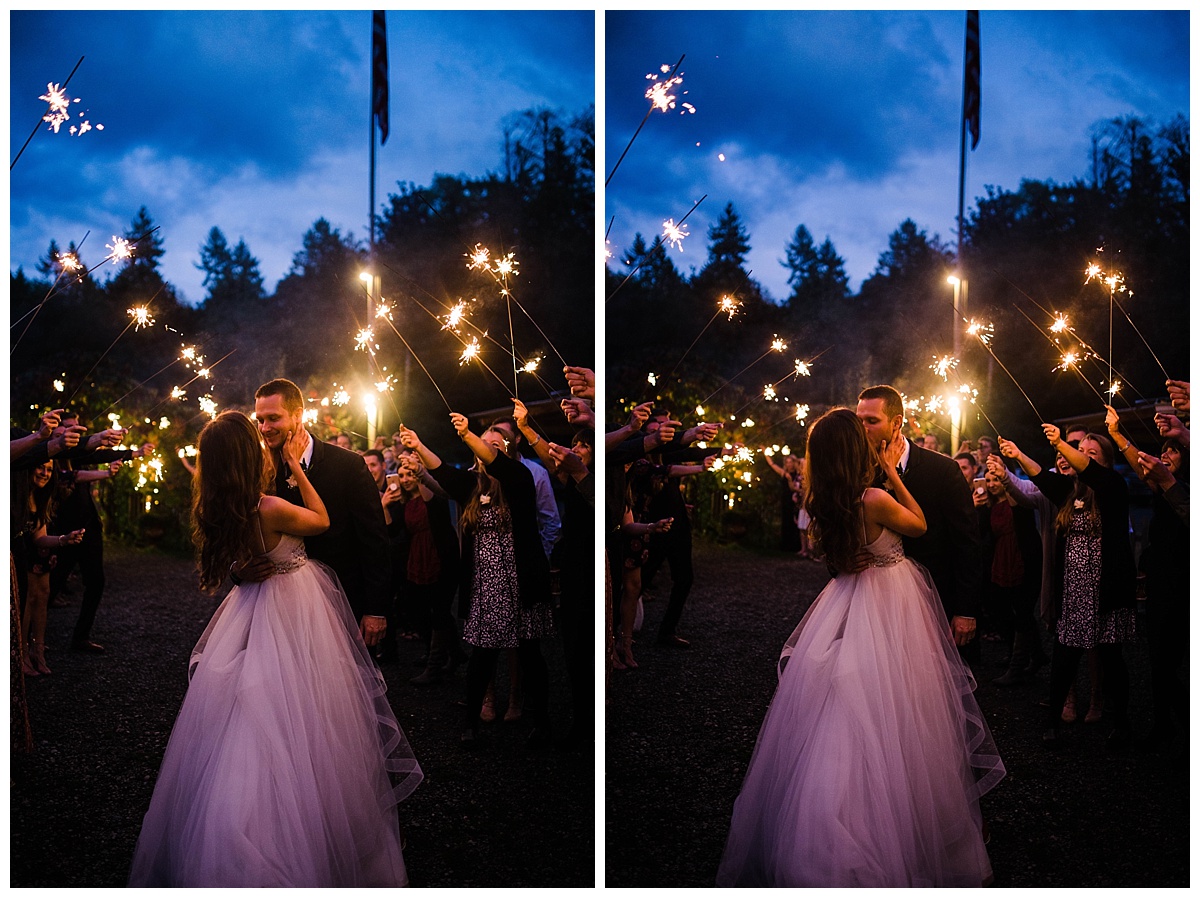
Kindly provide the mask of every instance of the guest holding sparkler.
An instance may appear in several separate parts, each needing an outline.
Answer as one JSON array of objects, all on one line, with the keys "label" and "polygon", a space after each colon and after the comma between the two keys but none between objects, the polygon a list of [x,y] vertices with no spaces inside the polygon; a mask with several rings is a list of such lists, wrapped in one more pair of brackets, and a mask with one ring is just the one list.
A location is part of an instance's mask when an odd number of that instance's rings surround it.
[{"label": "guest holding sparkler", "polygon": [[[668,477],[662,488],[647,505],[645,520],[659,521],[670,518],[673,522],[666,538],[654,544],[644,570],[644,581],[648,586],[665,560],[670,568],[672,587],[667,609],[661,622],[656,642],[661,646],[685,649],[690,647],[689,641],[677,635],[676,630],[693,582],[692,551],[692,534],[687,505],[681,491],[681,481],[676,477]],[[666,465],[682,465],[703,461],[708,454],[707,450],[691,447],[692,442],[712,440],[720,427],[715,423],[701,423],[684,431],[679,422],[673,422],[667,409],[657,408],[651,414],[645,429],[651,434],[669,422],[675,426],[675,439],[659,448],[659,463]]]},{"label": "guest holding sparkler", "polygon": [[451,609],[459,577],[459,545],[447,500],[426,487],[412,466],[400,465],[394,477],[396,488],[385,490],[384,504],[391,517],[390,528],[401,534],[407,543],[402,574],[397,576],[410,607],[416,609],[430,632],[424,669],[409,682],[422,687],[440,682],[450,660],[451,646],[457,647],[457,627]]},{"label": "guest holding sparkler", "polygon": [[564,503],[561,537],[555,548],[553,568],[559,571],[560,601],[558,621],[572,696],[572,725],[562,747],[572,748],[592,742],[594,737],[594,666],[591,598],[594,592],[594,504],[584,485],[592,479],[591,467],[594,455],[594,435],[592,430],[581,430],[574,435],[569,448],[547,442],[531,427],[526,406],[514,398],[514,420],[521,433],[550,473],[561,484]]},{"label": "guest holding sparkler", "polygon": [[[105,587],[102,521],[94,500],[91,483],[114,476],[121,462],[152,455],[155,447],[150,442],[134,449],[101,448],[73,457],[69,454],[58,460],[60,488],[60,512],[49,530],[56,535],[81,530],[86,534],[79,545],[63,552],[50,578],[50,602],[58,597],[72,572],[78,565],[83,584],[83,597],[71,641],[71,650],[96,654],[105,652],[103,646],[91,640],[91,632]],[[68,412],[64,414],[58,429],[65,433],[67,429],[81,424],[77,414]],[[87,470],[89,464],[119,464],[101,471]],[[123,436],[127,431],[113,429]]]},{"label": "guest holding sparkler", "polygon": [[470,431],[466,417],[451,412],[451,422],[459,436],[478,459],[475,472],[444,465],[438,455],[423,444],[415,432],[405,427],[401,431],[405,445],[416,450],[424,466],[462,508],[463,554],[460,600],[470,602],[463,638],[475,647],[468,662],[465,722],[460,741],[469,748],[479,743],[479,717],[488,683],[502,648],[517,648],[525,690],[524,713],[533,723],[528,742],[533,747],[549,746],[548,705],[548,673],[538,640],[554,635],[553,611],[550,601],[550,570],[538,534],[533,477],[525,466],[504,454],[504,435],[490,428],[480,437]]},{"label": "guest holding sparkler", "polygon": [[991,557],[988,569],[992,600],[1009,616],[1005,627],[1013,632],[1008,667],[1004,674],[992,681],[994,685],[1006,687],[1020,684],[1045,661],[1034,613],[1042,575],[1042,550],[1032,502],[1007,486],[1013,479],[998,454],[988,454],[985,481],[987,504],[980,514],[983,535],[991,542]]},{"label": "guest holding sparkler", "polygon": [[57,476],[54,462],[48,461],[13,478],[10,508],[11,541],[10,548],[15,567],[18,593],[22,601],[22,633],[27,651],[23,672],[27,677],[52,673],[45,660],[44,647],[50,571],[55,563],[54,551],[82,542],[84,530],[55,535],[48,535],[47,526],[57,511]]},{"label": "guest holding sparkler", "polygon": [[802,545],[797,519],[800,504],[799,499],[802,494],[802,487],[797,469],[797,460],[795,455],[787,455],[782,466],[778,465],[768,454],[762,454],[768,465],[781,479],[779,492],[780,534],[779,551],[796,553],[803,557],[807,557],[807,553]]},{"label": "guest holding sparkler", "polygon": [[1136,570],[1129,538],[1129,497],[1124,478],[1114,470],[1112,441],[1100,434],[1088,434],[1076,449],[1064,440],[1058,426],[1046,423],[1042,427],[1050,444],[1078,474],[1073,490],[1043,471],[1031,477],[1036,485],[1060,506],[1056,520],[1059,581],[1057,595],[1057,636],[1052,657],[1049,712],[1043,743],[1052,747],[1059,743],[1060,715],[1057,708],[1068,695],[1082,651],[1095,645],[1103,672],[1107,714],[1114,725],[1107,743],[1116,750],[1128,746],[1131,732],[1128,716],[1128,673],[1120,646],[1134,639]]},{"label": "guest holding sparkler", "polygon": [[1190,626],[1189,621],[1189,525],[1165,496],[1189,477],[1187,450],[1173,437],[1164,441],[1159,460],[1141,452],[1119,432],[1119,414],[1111,407],[1107,407],[1106,425],[1116,447],[1152,490],[1153,511],[1139,565],[1146,576],[1147,620],[1149,631],[1151,682],[1154,716],[1153,727],[1139,746],[1157,751],[1178,735],[1187,738],[1189,715],[1189,692],[1187,682]]}]

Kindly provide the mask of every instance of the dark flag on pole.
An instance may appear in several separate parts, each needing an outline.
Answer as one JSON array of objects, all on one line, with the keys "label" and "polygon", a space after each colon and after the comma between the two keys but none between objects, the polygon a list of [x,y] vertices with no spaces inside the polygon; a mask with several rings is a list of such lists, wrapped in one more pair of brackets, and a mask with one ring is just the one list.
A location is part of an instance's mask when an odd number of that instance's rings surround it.
[{"label": "dark flag on pole", "polygon": [[389,133],[389,113],[388,68],[385,11],[373,11],[372,67],[372,109],[374,118],[378,125],[381,137],[381,144],[385,144]]},{"label": "dark flag on pole", "polygon": [[971,150],[975,149],[980,139],[981,123],[980,113],[981,99],[981,65],[979,11],[967,11],[964,59],[964,87],[963,116],[971,135]]}]

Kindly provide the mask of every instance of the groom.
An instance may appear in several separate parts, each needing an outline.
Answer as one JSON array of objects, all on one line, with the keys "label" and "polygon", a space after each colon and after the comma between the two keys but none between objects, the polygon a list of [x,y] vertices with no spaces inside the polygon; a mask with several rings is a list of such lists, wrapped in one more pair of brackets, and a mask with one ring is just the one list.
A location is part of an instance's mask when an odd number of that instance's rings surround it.
[{"label": "groom", "polygon": [[867,388],[860,393],[856,413],[865,426],[869,441],[876,447],[897,440],[906,442],[899,465],[904,483],[924,513],[927,524],[926,533],[920,537],[903,539],[905,554],[928,569],[940,596],[955,641],[966,661],[978,660],[978,641],[973,645],[981,584],[981,551],[971,493],[958,465],[953,459],[915,445],[899,432],[904,418],[902,397],[892,386],[880,385]]},{"label": "groom", "polygon": [[[280,450],[290,430],[299,433],[302,441],[301,458],[309,479],[327,509],[331,525],[324,533],[304,538],[307,555],[332,567],[345,591],[355,618],[359,620],[363,639],[367,646],[375,646],[386,632],[386,615],[391,592],[391,566],[386,526],[377,488],[361,455],[314,439],[302,426],[303,398],[297,385],[280,377],[261,386],[255,393],[255,419],[264,441],[276,458],[276,495],[301,505],[299,490],[289,484],[288,468],[280,459]],[[271,565],[260,557],[234,572],[234,579],[261,580],[270,575]]]}]

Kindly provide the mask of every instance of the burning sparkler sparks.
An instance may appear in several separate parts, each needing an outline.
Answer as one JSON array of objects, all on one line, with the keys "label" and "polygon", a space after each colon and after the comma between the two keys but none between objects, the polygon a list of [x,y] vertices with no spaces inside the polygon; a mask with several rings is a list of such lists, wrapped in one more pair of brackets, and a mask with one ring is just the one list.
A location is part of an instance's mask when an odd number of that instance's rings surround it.
[{"label": "burning sparkler sparks", "polygon": [[777,394],[773,385],[768,384],[763,387],[763,399],[766,401],[777,401]]},{"label": "burning sparkler sparks", "polygon": [[1063,353],[1060,359],[1060,363],[1051,370],[1060,370],[1065,371],[1071,368],[1076,367],[1079,360],[1079,354],[1075,351],[1068,351]]},{"label": "burning sparkler sparks", "polygon": [[747,429],[753,427],[756,423],[749,417],[741,422],[741,427]]},{"label": "burning sparkler sparks", "polygon": [[951,356],[944,356],[940,357],[934,356],[934,363],[928,367],[939,375],[945,383],[948,379],[948,374],[958,366],[958,359]]},{"label": "burning sparkler sparks", "polygon": [[811,371],[809,363],[798,359],[794,361],[794,377],[805,376],[811,376]]},{"label": "burning sparkler sparks", "polygon": [[[664,112],[675,109],[677,97],[670,91],[683,83],[682,74],[677,74],[663,81],[659,81],[659,74],[648,73],[645,78],[654,82],[645,92],[645,97],[650,100],[652,108]],[[684,102],[680,114],[689,113],[694,114],[696,110],[692,104]],[[665,64],[660,66],[660,74],[664,75],[671,71],[671,66]]]},{"label": "burning sparkler sparks", "polygon": [[535,357],[527,361],[519,370],[523,373],[535,373],[543,359],[540,357]]},{"label": "burning sparkler sparks", "polygon": [[393,377],[385,374],[382,380],[375,382],[374,386],[379,393],[385,393],[394,390],[395,381]]},{"label": "burning sparkler sparks", "polygon": [[652,385],[657,385],[657,375],[653,372],[649,372],[647,375],[647,382]]},{"label": "burning sparkler sparks", "polygon": [[350,400],[350,395],[343,389],[338,389],[333,395],[330,400],[333,405],[338,406],[344,406],[348,404]]},{"label": "burning sparkler sparks", "polygon": [[112,260],[113,264],[130,259],[133,255],[133,246],[130,241],[123,238],[119,238],[114,235],[112,244],[106,244],[106,248],[110,251],[108,258]]},{"label": "burning sparkler sparks", "polygon": [[663,222],[663,238],[666,243],[673,246],[682,252],[682,242],[688,235],[688,226],[682,222],[676,226],[672,217]]},{"label": "burning sparkler sparks", "polygon": [[170,396],[171,399],[180,400],[186,400],[186,393],[180,386],[175,386],[172,390]]},{"label": "burning sparkler sparks", "polygon": [[[460,325],[464,322],[467,312],[467,306],[465,302],[461,300],[453,306],[448,314],[444,318],[444,323],[441,330],[448,329],[458,334]],[[438,320],[443,320],[440,316]]]},{"label": "burning sparkler sparks", "polygon": [[[65,91],[65,85],[60,85],[52,82],[47,84],[47,93],[38,98],[48,103],[48,110],[41,120],[48,123],[48,129],[58,134],[61,127],[69,121],[71,117],[70,107],[72,103],[79,103],[81,99],[69,97]],[[99,131],[104,129],[103,124],[91,125],[89,120],[84,119],[81,123],[69,127],[67,132],[73,136],[79,136],[94,128]],[[79,118],[83,119],[85,113],[79,113]]]},{"label": "burning sparkler sparks", "polygon": [[753,450],[745,446],[741,446],[737,449],[735,457],[737,461],[746,462],[753,462],[754,454]]},{"label": "burning sparkler sparks", "polygon": [[170,422],[168,418],[162,415],[158,424],[158,429],[163,430],[170,428]]},{"label": "burning sparkler sparks", "polygon": [[719,313],[727,313],[729,321],[733,318],[740,307],[740,303],[732,296],[726,295],[721,297],[719,304]]},{"label": "burning sparkler sparks", "polygon": [[378,345],[374,343],[374,338],[373,331],[370,327],[366,327],[359,330],[356,336],[355,350],[362,350],[373,353],[373,349],[378,349]]},{"label": "burning sparkler sparks", "polygon": [[149,311],[148,307],[143,306],[128,309],[127,312],[131,317],[136,330],[140,330],[144,327],[152,326],[155,322]]},{"label": "burning sparkler sparks", "polygon": [[471,252],[465,255],[470,260],[466,267],[471,270],[478,269],[490,269],[490,251],[485,247],[477,243]]},{"label": "burning sparkler sparks", "polygon": [[65,392],[65,382],[60,379],[55,379],[53,382],[53,387],[56,392]]},{"label": "burning sparkler sparks", "polygon": [[216,401],[210,396],[206,395],[199,398],[198,403],[201,410],[203,412],[213,419],[217,417],[218,410]]},{"label": "burning sparkler sparks", "polygon": [[1051,333],[1063,333],[1070,330],[1068,319],[1066,315],[1061,313],[1056,312],[1054,322],[1049,329]]},{"label": "burning sparkler sparks", "polygon": [[464,348],[459,360],[459,365],[461,366],[478,357],[480,349],[479,343],[477,337],[472,337],[470,342]]},{"label": "burning sparkler sparks", "polygon": [[811,409],[808,404],[797,404],[795,407],[795,421],[802,424],[807,418]]},{"label": "burning sparkler sparks", "polygon": [[69,253],[60,253],[57,257],[58,264],[64,273],[73,273],[82,269],[82,265],[79,261],[76,255]]},{"label": "burning sparkler sparks", "polygon": [[392,320],[392,315],[393,307],[385,300],[381,300],[380,304],[376,311],[375,315],[376,319],[381,319]]},{"label": "burning sparkler sparks", "polygon": [[1120,380],[1113,380],[1105,391],[1111,398],[1113,397],[1122,389],[1123,385]]},{"label": "burning sparkler sparks", "polygon": [[983,345],[988,346],[994,332],[993,324],[978,322],[972,319],[969,324],[967,331],[968,336],[974,337],[978,338]]},{"label": "burning sparkler sparks", "polygon": [[787,347],[787,343],[776,334],[770,345],[770,349],[777,352],[783,352]]}]

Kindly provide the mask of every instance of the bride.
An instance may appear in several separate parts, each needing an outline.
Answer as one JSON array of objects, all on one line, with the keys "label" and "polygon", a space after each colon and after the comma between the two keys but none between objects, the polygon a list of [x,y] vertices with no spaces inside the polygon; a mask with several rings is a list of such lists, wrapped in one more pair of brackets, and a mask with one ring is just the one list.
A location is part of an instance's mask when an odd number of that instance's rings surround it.
[{"label": "bride", "polygon": [[[939,598],[925,569],[904,556],[900,536],[918,536],[927,528],[923,513],[895,471],[903,441],[896,440],[876,454],[853,410],[833,409],[812,425],[808,441],[809,490],[805,503],[823,552],[839,573],[818,596],[782,650],[778,688],[766,716],[738,799],[716,881],[721,886],[981,886],[991,880],[991,868],[981,833],[980,799],[1005,773],[973,693],[974,679],[953,644]],[[879,462],[896,497],[872,486]]]},{"label": "bride", "polygon": [[246,581],[232,589],[215,613],[191,655],[188,690],[173,729],[136,848],[130,878],[130,886],[407,886],[396,807],[422,781],[421,771],[387,701],[383,678],[372,663],[339,583],[329,568],[306,558],[302,537],[318,534],[330,526],[326,509],[300,465],[294,434],[289,434],[282,450],[306,507],[264,493],[274,476],[258,431],[246,415],[228,410],[206,425],[199,438],[200,455],[194,482],[193,509],[202,588],[217,589],[230,565],[264,552],[275,564],[275,574],[260,583]]}]

